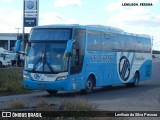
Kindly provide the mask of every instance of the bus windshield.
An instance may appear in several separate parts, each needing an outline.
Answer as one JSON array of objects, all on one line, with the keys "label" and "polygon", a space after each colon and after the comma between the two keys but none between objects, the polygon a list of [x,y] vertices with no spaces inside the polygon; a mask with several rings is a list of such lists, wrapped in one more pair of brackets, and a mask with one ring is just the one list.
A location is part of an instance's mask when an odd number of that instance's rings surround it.
[{"label": "bus windshield", "polygon": [[50,73],[56,73],[67,72],[68,63],[68,59],[69,58],[65,57],[65,51],[67,43],[66,42],[63,42],[59,43],[28,43],[26,50],[27,55],[25,61],[25,70],[31,71],[33,72]]},{"label": "bus windshield", "polygon": [[71,31],[73,30],[69,29],[35,29],[31,31],[30,38],[31,41],[56,41],[54,40],[63,41],[70,40],[71,38]]}]

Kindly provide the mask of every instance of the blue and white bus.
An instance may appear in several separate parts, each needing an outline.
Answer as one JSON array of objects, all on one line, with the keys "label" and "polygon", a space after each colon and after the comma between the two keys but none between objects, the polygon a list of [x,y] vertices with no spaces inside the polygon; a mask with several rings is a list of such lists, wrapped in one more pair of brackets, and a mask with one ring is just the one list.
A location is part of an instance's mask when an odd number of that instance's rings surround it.
[{"label": "blue and white bus", "polygon": [[28,42],[26,46],[25,54],[26,54],[25,60],[25,64],[23,73],[24,87],[27,89],[44,90],[51,94],[55,94],[59,91],[78,91],[91,92],[94,87],[108,86],[122,84],[137,86],[139,81],[142,81],[151,79],[152,65],[152,50],[151,39],[148,35],[143,35],[128,33],[120,29],[106,26],[96,25],[50,25],[46,26],[37,26],[32,28]]}]

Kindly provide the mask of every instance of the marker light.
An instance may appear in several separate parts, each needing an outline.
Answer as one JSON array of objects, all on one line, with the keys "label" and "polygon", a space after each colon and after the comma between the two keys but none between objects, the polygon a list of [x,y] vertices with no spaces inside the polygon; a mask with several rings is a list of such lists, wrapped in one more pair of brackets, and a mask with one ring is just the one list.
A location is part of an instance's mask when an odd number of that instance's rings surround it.
[{"label": "marker light", "polygon": [[66,76],[59,76],[59,78],[58,76],[56,80],[64,80],[68,77]]}]

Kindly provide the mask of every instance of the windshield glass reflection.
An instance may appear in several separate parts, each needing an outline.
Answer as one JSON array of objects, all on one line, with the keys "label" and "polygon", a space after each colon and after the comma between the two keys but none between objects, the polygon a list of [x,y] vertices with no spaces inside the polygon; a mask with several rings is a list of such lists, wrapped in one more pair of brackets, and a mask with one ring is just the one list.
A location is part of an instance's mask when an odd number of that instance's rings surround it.
[{"label": "windshield glass reflection", "polygon": [[65,56],[66,43],[29,43],[26,52],[27,50],[27,56],[25,62],[25,69],[30,71],[37,72],[41,72],[54,73],[67,72],[68,60]]}]

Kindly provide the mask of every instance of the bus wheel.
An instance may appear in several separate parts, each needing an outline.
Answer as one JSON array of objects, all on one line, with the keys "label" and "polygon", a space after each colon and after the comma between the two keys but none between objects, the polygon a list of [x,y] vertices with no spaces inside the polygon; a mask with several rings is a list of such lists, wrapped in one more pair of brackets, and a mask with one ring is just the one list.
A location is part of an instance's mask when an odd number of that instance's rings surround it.
[{"label": "bus wheel", "polygon": [[2,63],[0,61],[0,69],[2,67]]},{"label": "bus wheel", "polygon": [[139,85],[139,75],[137,71],[134,76],[134,81],[133,86],[135,86],[135,87]]},{"label": "bus wheel", "polygon": [[58,94],[56,93],[59,91],[56,90],[47,90],[48,93],[52,95]]},{"label": "bus wheel", "polygon": [[85,90],[81,90],[82,93],[91,93],[93,90],[94,85],[94,81],[93,77],[90,76],[87,81],[86,84],[86,89]]},{"label": "bus wheel", "polygon": [[134,76],[134,80],[133,83],[127,83],[126,85],[129,87],[134,87],[138,86],[139,82],[139,73],[137,71]]}]

